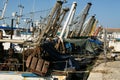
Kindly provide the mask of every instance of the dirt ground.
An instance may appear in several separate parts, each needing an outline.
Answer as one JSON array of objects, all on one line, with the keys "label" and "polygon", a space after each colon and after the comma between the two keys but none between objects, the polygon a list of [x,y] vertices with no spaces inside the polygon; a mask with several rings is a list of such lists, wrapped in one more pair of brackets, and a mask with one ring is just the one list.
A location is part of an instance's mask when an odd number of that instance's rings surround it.
[{"label": "dirt ground", "polygon": [[119,56],[120,53],[117,53],[117,58],[116,56],[115,61],[111,58],[111,54],[113,53],[109,53],[108,55],[107,53],[107,58],[109,59],[105,60],[107,59],[103,56],[105,55],[100,55],[97,61],[96,62],[96,63],[93,68],[89,75],[87,80],[120,80],[120,54]]}]

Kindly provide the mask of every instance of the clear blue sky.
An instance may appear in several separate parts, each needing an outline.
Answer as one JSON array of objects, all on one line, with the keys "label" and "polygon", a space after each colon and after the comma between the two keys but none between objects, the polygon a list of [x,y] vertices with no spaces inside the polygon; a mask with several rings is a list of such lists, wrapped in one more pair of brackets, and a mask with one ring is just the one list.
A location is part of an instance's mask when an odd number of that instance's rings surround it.
[{"label": "clear blue sky", "polygon": [[[93,3],[92,4],[91,9],[90,9],[88,17],[92,16],[92,15],[96,14],[96,20],[97,18],[99,22],[98,25],[103,25],[103,27],[109,27],[120,28],[120,0],[66,0],[69,2],[65,4],[63,4],[63,6],[67,6],[71,7],[71,3],[72,5],[73,1],[76,1],[77,3],[77,8],[76,15],[78,15],[86,5],[89,2]],[[57,0],[9,0],[8,4],[5,14],[6,18],[7,17],[11,16],[12,12],[18,12],[18,5],[21,4],[24,6],[23,13],[24,14],[25,14],[24,18],[25,17],[31,16],[26,13],[30,13],[32,11],[38,11],[51,9],[55,4]],[[36,16],[37,16],[37,18],[41,16],[43,16],[48,15],[50,10],[49,11],[37,13],[33,15]],[[0,9],[4,6],[2,6],[3,4],[2,2],[6,1],[5,0],[1,0],[0,5]]]}]

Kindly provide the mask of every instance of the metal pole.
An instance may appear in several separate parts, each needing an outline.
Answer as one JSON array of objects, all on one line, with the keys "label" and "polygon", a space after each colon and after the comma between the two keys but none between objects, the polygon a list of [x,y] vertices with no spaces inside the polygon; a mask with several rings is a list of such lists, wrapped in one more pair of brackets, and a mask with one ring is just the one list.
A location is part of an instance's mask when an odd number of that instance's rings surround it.
[{"label": "metal pole", "polygon": [[77,26],[78,26],[78,30],[76,31],[78,31],[77,36],[79,37],[81,34],[82,28],[83,30],[83,25],[87,16],[89,11],[92,4],[90,3],[88,3],[84,10],[83,9],[82,15]]},{"label": "metal pole", "polygon": [[104,51],[105,61],[107,61],[107,47],[106,49],[107,41],[107,34],[105,29],[103,29],[104,39]]},{"label": "metal pole", "polygon": [[64,38],[67,38],[70,30],[70,26],[74,17],[75,12],[76,10],[76,6],[72,12],[69,22],[67,26],[67,28],[66,33]]},{"label": "metal pole", "polygon": [[[11,34],[10,39],[14,38],[13,37],[13,25],[14,19],[12,19],[11,22]],[[12,43],[10,43],[10,48],[12,48]]]},{"label": "metal pole", "polygon": [[73,4],[71,8],[68,16],[65,23],[64,24],[62,31],[59,37],[60,37],[61,40],[62,38],[64,33],[69,21],[71,16],[74,9],[77,5],[76,1],[75,3],[74,1]]},{"label": "metal pole", "polygon": [[8,0],[6,0],[2,13],[0,20],[1,19],[5,18],[4,17],[4,16],[6,9],[8,2]]}]

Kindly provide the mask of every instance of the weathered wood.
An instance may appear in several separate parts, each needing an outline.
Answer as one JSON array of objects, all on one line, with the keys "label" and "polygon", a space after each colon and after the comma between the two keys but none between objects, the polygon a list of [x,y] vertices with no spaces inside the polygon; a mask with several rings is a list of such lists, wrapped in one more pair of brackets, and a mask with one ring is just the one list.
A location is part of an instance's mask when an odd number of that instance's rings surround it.
[{"label": "weathered wood", "polygon": [[31,62],[32,58],[32,56],[28,56],[28,57],[26,61],[26,67],[30,67]]},{"label": "weathered wood", "polygon": [[12,39],[0,39],[0,42],[4,42],[15,43],[23,44],[25,41],[24,40]]},{"label": "weathered wood", "polygon": [[32,60],[30,67],[31,69],[35,69],[37,64],[38,59],[35,57],[33,57]]},{"label": "weathered wood", "polygon": [[37,71],[41,71],[42,69],[43,64],[44,60],[40,59],[39,58],[36,68]]},{"label": "weathered wood", "polygon": [[48,69],[49,65],[49,62],[48,61],[44,61],[43,68],[42,69],[42,73],[46,73]]},{"label": "weathered wood", "polygon": [[63,2],[61,1],[57,1],[57,2],[52,10],[51,15],[50,13],[50,17],[47,22],[46,28],[43,30],[42,31],[42,32],[39,37],[38,42],[37,40],[36,45],[40,45],[41,41],[45,38],[43,37],[48,37],[49,34],[50,36],[49,32],[51,32],[51,29],[56,26],[57,22],[58,21],[60,16],[57,15],[60,15],[60,12],[62,5]]},{"label": "weathered wood", "polygon": [[49,62],[42,59],[39,59],[35,57],[31,56],[29,56],[26,62],[26,67],[32,72],[42,76],[46,74],[48,70],[50,62],[49,64]]}]

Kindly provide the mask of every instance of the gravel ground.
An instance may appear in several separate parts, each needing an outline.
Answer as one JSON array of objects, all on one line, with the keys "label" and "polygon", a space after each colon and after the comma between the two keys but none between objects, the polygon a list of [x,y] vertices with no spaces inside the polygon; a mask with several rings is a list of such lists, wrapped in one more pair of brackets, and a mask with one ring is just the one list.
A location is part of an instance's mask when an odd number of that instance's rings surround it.
[{"label": "gravel ground", "polygon": [[110,55],[112,54],[107,54],[107,58],[108,56],[109,60],[105,61],[105,58],[103,58],[103,55],[100,55],[99,59],[96,61],[96,63],[93,68],[89,75],[88,79],[86,80],[120,80],[120,56],[119,55],[117,56],[115,61],[112,60]]}]

